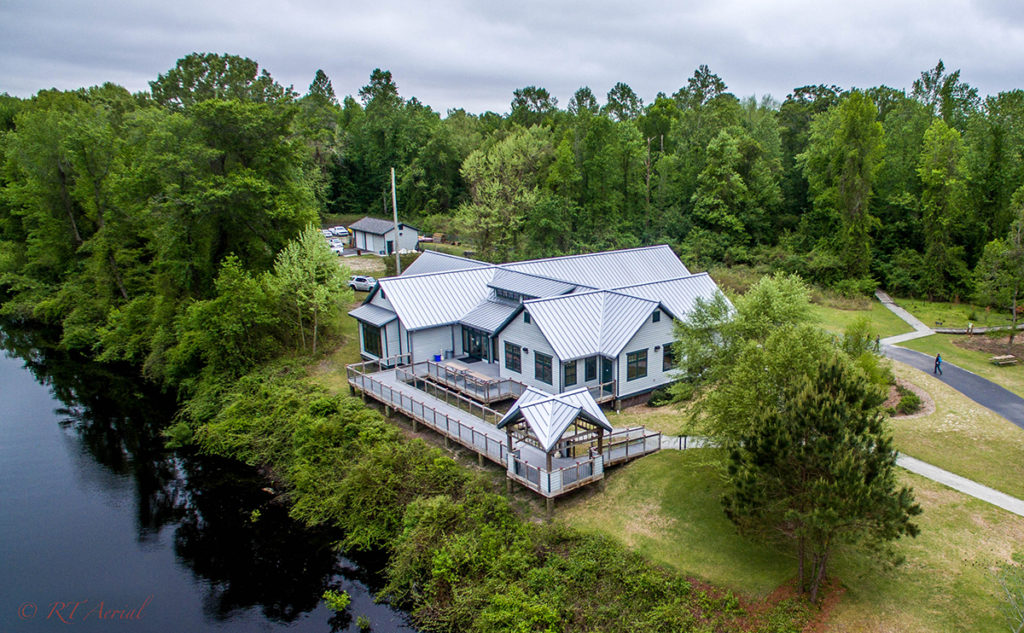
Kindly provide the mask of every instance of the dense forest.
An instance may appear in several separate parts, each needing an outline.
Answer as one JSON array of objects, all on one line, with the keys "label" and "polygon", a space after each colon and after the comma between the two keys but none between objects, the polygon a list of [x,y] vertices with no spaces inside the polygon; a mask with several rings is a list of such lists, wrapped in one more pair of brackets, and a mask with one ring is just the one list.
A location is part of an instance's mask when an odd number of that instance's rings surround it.
[{"label": "dense forest", "polygon": [[253,60],[229,55],[190,54],[136,95],[112,83],[73,91],[44,90],[28,100],[0,95],[0,297],[5,315],[59,324],[66,347],[139,364],[153,378],[177,383],[207,363],[236,363],[240,370],[258,361],[260,341],[282,340],[298,349],[316,346],[317,299],[304,290],[305,305],[297,305],[280,251],[305,228],[331,215],[383,214],[390,200],[388,168],[396,167],[402,218],[426,230],[455,236],[487,260],[510,260],[657,243],[670,243],[691,268],[739,262],[787,272],[853,294],[881,285],[898,294],[957,299],[1007,286],[989,283],[1005,266],[1024,203],[1024,90],[985,97],[940,62],[913,80],[910,91],[891,88],[845,89],[833,85],[799,86],[783,101],[737,97],[704,65],[682,87],[647,104],[624,82],[610,88],[603,103],[588,86],[575,91],[564,110],[545,88],[530,86],[514,91],[508,113],[436,112],[413,97],[404,98],[390,72],[376,69],[356,95],[338,99],[327,75],[318,70],[305,95],[279,84]]}]

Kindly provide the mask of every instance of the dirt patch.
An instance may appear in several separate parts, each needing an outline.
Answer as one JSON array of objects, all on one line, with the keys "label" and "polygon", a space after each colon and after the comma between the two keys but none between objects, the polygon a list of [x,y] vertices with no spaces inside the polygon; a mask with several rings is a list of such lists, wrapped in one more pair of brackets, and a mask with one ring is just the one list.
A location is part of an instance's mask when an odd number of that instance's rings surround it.
[{"label": "dirt patch", "polygon": [[992,337],[987,335],[959,336],[952,339],[953,344],[962,349],[977,351],[997,356],[1011,354],[1019,358],[1024,358],[1024,331],[1015,335],[1012,348],[1008,346],[1009,336]]},{"label": "dirt patch", "polygon": [[[911,419],[930,415],[936,411],[936,405],[934,400],[929,393],[922,388],[902,378],[896,378],[896,383],[906,389],[916,394],[921,400],[921,407],[916,413],[904,415],[897,412],[890,416],[894,419]],[[882,404],[883,408],[890,408],[894,409],[899,402],[901,397],[896,385],[891,385],[889,389],[889,394],[887,400]]]},{"label": "dirt patch", "polygon": [[380,257],[374,256],[361,256],[357,257],[342,257],[338,258],[341,265],[348,267],[352,273],[357,274],[361,273],[376,276],[383,274],[386,270],[384,262]]}]

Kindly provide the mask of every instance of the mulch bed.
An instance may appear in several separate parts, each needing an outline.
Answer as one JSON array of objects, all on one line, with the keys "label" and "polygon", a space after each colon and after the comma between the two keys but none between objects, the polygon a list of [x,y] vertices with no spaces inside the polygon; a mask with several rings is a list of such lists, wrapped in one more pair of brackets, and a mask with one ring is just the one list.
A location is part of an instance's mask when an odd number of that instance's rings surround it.
[{"label": "mulch bed", "polygon": [[969,336],[959,336],[952,339],[952,343],[958,347],[963,349],[982,352],[996,356],[1011,354],[1020,359],[1024,359],[1024,332],[1019,332],[1014,337],[1014,342],[1012,348],[1008,347],[1009,336],[994,337],[980,334]]}]

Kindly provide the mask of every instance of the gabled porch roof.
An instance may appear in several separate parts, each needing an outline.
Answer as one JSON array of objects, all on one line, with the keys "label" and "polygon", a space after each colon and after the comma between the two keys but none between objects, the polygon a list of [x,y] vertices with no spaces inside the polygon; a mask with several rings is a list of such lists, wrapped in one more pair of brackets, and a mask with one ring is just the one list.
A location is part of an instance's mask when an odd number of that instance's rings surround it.
[{"label": "gabled porch roof", "polygon": [[551,451],[568,428],[578,417],[610,433],[613,428],[597,403],[585,387],[559,394],[549,394],[530,386],[496,425],[500,429],[520,421],[525,421],[529,429],[536,437],[542,450],[547,453]]}]

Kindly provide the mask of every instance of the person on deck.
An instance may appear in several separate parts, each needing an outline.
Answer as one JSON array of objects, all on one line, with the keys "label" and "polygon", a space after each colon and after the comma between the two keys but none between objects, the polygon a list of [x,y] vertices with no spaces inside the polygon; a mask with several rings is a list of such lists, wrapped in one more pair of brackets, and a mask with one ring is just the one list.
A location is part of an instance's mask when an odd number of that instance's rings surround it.
[{"label": "person on deck", "polygon": [[942,361],[941,354],[937,354],[935,360],[934,366],[933,373],[942,376]]}]

